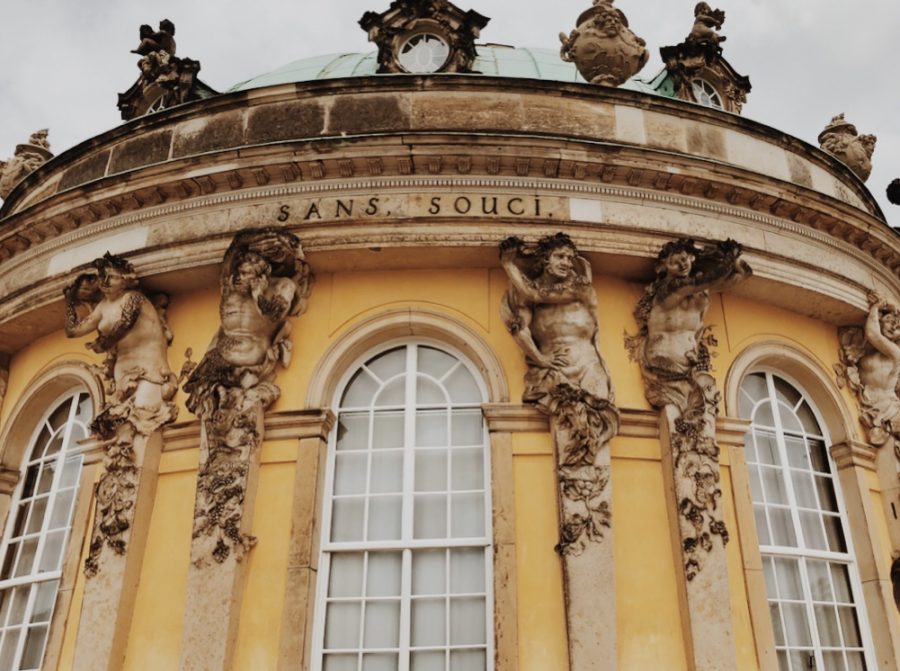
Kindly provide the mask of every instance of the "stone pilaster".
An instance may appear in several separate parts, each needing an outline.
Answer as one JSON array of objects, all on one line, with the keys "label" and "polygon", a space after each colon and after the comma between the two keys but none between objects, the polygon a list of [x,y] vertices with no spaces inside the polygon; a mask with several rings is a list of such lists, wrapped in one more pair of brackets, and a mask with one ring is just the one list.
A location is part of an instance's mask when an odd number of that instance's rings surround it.
[{"label": "stone pilaster", "polygon": [[[137,434],[134,438],[134,470],[128,475],[135,488],[129,496],[134,505],[122,514],[130,518],[128,528],[116,534],[117,545],[95,553],[93,566],[85,571],[90,574],[85,585],[73,664],[74,671],[113,671],[121,668],[125,655],[147,540],[158,479],[158,471],[162,444],[161,433],[158,429],[147,436]],[[107,468],[103,470],[95,488],[97,505],[94,514],[93,548],[98,538],[105,544],[103,525],[108,520],[101,509],[105,501],[104,490],[117,488],[116,475]]]}]

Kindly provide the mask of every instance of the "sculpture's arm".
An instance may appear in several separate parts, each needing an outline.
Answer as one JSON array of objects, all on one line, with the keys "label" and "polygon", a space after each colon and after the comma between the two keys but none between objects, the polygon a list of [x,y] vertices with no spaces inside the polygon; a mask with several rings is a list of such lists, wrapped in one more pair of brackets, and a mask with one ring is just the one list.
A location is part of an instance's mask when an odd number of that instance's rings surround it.
[{"label": "sculpture's arm", "polygon": [[110,331],[104,334],[100,334],[96,340],[88,344],[89,348],[96,352],[105,352],[110,350],[132,329],[140,316],[144,296],[135,290],[127,294],[122,304],[120,315]]},{"label": "sculpture's arm", "polygon": [[900,346],[888,339],[882,334],[880,322],[880,309],[886,306],[886,301],[878,301],[871,306],[865,327],[865,331],[867,339],[875,349],[895,362],[900,362]]},{"label": "sculpture's arm", "polygon": [[531,361],[538,366],[546,368],[552,366],[552,360],[540,352],[538,347],[534,340],[530,330],[531,315],[530,310],[524,309],[519,309],[520,321],[520,327],[512,334],[520,348],[525,354],[527,359]]},{"label": "sculpture's arm", "polygon": [[98,307],[94,306],[85,318],[81,319],[78,314],[78,308],[80,304],[90,305],[79,295],[85,282],[94,280],[94,276],[84,274],[78,276],[75,281],[64,289],[66,308],[65,332],[68,338],[79,337],[90,333],[98,327],[101,317]]},{"label": "sculpture's arm", "polygon": [[260,293],[255,299],[262,314],[272,322],[279,322],[286,318],[296,291],[296,286],[292,280],[287,278],[280,278],[270,282],[267,290]]}]

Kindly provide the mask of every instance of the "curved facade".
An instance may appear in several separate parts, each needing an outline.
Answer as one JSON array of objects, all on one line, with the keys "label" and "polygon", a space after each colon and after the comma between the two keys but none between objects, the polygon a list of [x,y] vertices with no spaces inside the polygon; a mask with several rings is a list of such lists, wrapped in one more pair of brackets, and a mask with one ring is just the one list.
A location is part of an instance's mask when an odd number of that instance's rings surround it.
[{"label": "curved facade", "polygon": [[[177,372],[189,347],[197,360],[218,328],[222,255],[240,230],[268,227],[296,234],[315,278],[305,312],[293,322],[293,357],[277,375],[280,397],[265,413],[257,484],[247,488],[243,515],[256,543],[228,578],[204,581],[190,554],[201,426],[178,392],[179,419],[153,433],[159,465],[144,465],[129,549],[130,572],[118,588],[83,573],[103,444],[81,442],[85,465],[41,668],[427,669],[796,669],[811,659],[825,668],[894,669],[900,660],[900,617],[891,595],[890,564],[899,547],[897,466],[890,447],[870,442],[853,392],[836,384],[833,367],[841,362],[841,327],[865,323],[870,291],[900,303],[900,242],[864,185],[845,165],[817,148],[756,122],[649,91],[650,83],[615,89],[581,84],[565,63],[543,78],[498,74],[384,76],[362,71],[363,58],[350,71],[323,75],[336,61],[264,76],[219,95],[131,120],[50,160],[18,185],[0,209],[0,346],[9,376],[0,414],[4,505],[9,526],[29,462],[25,445],[58,394],[96,384],[73,373],[101,359],[64,334],[63,288],[106,251],[128,258],[146,290],[168,294],[169,362]],[[598,343],[616,391],[620,431],[610,442],[615,596],[591,595],[613,612],[612,658],[591,667],[573,662],[593,614],[574,616],[560,554],[556,459],[548,418],[522,399],[527,363],[499,316],[506,279],[497,246],[511,235],[530,241],[559,232],[569,235],[593,269]],[[665,423],[645,398],[640,365],[629,359],[622,334],[639,330],[633,313],[664,244],[680,237],[711,245],[731,238],[741,244],[753,277],[713,298],[705,319],[717,341],[712,373],[722,397],[717,420],[722,518],[731,535],[722,555],[724,582],[702,593],[683,575],[666,453],[672,450]],[[451,442],[428,455],[447,482],[419,491],[414,461],[426,451],[415,430],[394,445],[399,472],[369,439],[359,491],[348,474],[345,491],[369,501],[409,501],[409,543],[395,537],[385,508],[386,539],[343,536],[337,523],[342,451],[350,431],[339,395],[354,369],[391,344],[458,357],[480,390],[457,413],[479,407],[485,442]],[[848,592],[821,598],[766,593],[780,578],[772,567],[794,546],[762,537],[761,524],[775,504],[758,480],[768,467],[758,451],[759,421],[742,406],[741,386],[772,373],[800,390],[818,419],[821,463],[808,473],[834,484],[832,499],[819,501],[819,515],[842,520],[847,538],[841,553],[821,559],[847,570]],[[394,557],[377,593],[328,586],[339,553],[362,559]],[[85,628],[84,595],[94,590],[115,600],[106,629]],[[414,564],[429,552],[446,553],[446,576],[417,592]],[[417,521],[436,491],[445,499],[445,545],[424,542],[437,522]],[[445,405],[415,405],[372,402],[372,417],[420,416]],[[481,583],[454,582],[453,562],[467,560],[474,547],[483,560]],[[415,622],[435,622],[422,603],[446,614],[446,631],[423,632]],[[397,631],[368,626],[367,611],[391,620],[396,609]],[[86,662],[91,647],[111,650],[103,667]],[[463,470],[478,449],[485,449],[482,471]],[[338,602],[349,608],[342,621],[325,615]],[[203,617],[194,611],[211,603],[221,607]],[[461,624],[483,622],[481,634]]]}]

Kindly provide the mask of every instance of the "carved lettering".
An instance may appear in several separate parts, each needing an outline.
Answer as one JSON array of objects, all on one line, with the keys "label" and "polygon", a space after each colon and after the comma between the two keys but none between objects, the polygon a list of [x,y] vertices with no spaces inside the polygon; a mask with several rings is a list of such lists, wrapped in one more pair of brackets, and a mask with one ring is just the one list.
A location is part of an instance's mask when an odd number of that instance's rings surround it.
[{"label": "carved lettering", "polygon": [[428,211],[431,214],[436,215],[440,213],[441,209],[441,198],[437,196],[431,198],[431,202]]},{"label": "carved lettering", "polygon": [[307,212],[303,220],[310,220],[314,215],[318,219],[322,218],[317,204],[315,202],[311,203]]},{"label": "carved lettering", "polygon": [[378,213],[379,205],[379,197],[371,197],[368,202],[368,206],[365,211],[366,215],[374,215]]},{"label": "carved lettering", "polygon": [[517,203],[519,207],[524,203],[523,199],[516,197],[510,199],[507,205],[508,211],[512,214],[518,216],[525,214],[524,207],[521,209],[514,209],[512,204]]},{"label": "carved lettering", "polygon": [[285,222],[289,219],[290,215],[290,205],[282,205],[279,210],[279,213],[276,219],[280,222]]},{"label": "carved lettering", "polygon": [[498,197],[491,197],[492,204],[488,207],[488,197],[481,197],[482,209],[482,213],[486,215],[491,214],[495,215],[499,212],[497,210],[498,204]]},{"label": "carved lettering", "polygon": [[349,206],[341,200],[336,200],[336,206],[335,217],[340,218],[343,212],[348,216],[352,216],[354,201],[351,199],[349,202]]},{"label": "carved lettering", "polygon": [[[456,198],[454,202],[454,208],[458,214],[467,214],[471,209],[471,200],[465,196],[461,196]],[[465,209],[462,209],[464,205]]]}]

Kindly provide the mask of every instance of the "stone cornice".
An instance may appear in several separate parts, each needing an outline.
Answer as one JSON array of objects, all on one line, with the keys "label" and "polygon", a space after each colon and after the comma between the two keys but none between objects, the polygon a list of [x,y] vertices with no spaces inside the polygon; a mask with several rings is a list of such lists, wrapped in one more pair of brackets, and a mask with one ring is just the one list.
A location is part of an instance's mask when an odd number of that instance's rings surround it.
[{"label": "stone cornice", "polygon": [[[877,452],[878,448],[863,442],[857,441],[848,441],[830,446],[830,452],[839,471],[851,467],[858,467],[872,471],[877,471]],[[890,446],[880,449],[891,449]]]},{"label": "stone cornice", "polygon": [[[549,422],[547,416],[539,411],[535,406],[515,403],[482,404],[483,413],[490,432],[549,432]],[[659,421],[657,412],[649,410],[620,408],[620,422],[618,435],[624,437],[657,439],[659,435],[658,427]]]}]

